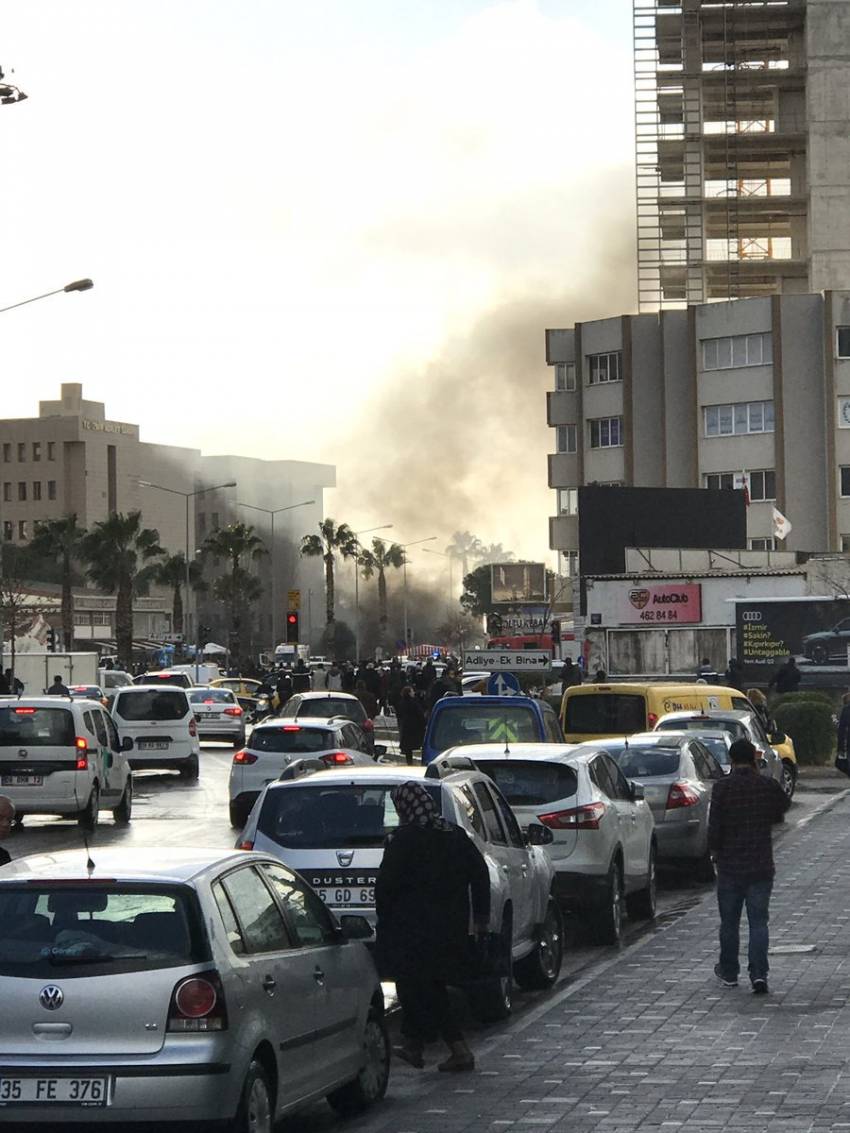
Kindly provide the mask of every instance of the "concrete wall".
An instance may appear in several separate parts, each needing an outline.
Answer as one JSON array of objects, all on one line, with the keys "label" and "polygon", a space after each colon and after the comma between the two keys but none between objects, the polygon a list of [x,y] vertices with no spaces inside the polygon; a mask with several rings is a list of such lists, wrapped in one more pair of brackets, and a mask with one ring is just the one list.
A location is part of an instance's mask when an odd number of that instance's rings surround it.
[{"label": "concrete wall", "polygon": [[653,315],[631,317],[631,375],[629,397],[631,405],[633,485],[641,487],[664,487],[664,386],[663,355],[658,316]]},{"label": "concrete wall", "polygon": [[661,329],[664,390],[663,426],[664,430],[663,445],[664,485],[668,487],[696,487],[693,474],[694,452],[698,444],[698,420],[693,372],[694,360],[690,347],[687,312],[663,312],[661,316]]}]

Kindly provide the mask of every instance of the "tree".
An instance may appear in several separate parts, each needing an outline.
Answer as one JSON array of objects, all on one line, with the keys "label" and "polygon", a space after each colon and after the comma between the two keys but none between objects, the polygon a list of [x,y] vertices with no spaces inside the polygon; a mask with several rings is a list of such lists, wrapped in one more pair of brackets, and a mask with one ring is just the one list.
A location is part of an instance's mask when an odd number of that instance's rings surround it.
[{"label": "tree", "polygon": [[479,559],[483,550],[483,546],[480,539],[468,531],[456,531],[452,537],[452,542],[445,548],[445,552],[448,556],[461,562],[463,578],[469,573],[469,561]]},{"label": "tree", "polygon": [[483,617],[495,611],[492,601],[491,574],[490,565],[482,565],[463,577],[463,591],[460,598],[460,603],[464,610],[474,616]]},{"label": "tree", "polygon": [[53,611],[53,601],[30,592],[24,577],[25,566],[28,560],[26,555],[18,553],[24,548],[12,546],[4,549],[2,574],[0,578],[0,631],[4,636],[8,629],[10,641],[10,666],[14,675],[17,639],[40,616]]},{"label": "tree", "polygon": [[129,666],[132,661],[133,623],[133,597],[152,580],[156,567],[152,560],[165,555],[156,529],[142,527],[140,509],[126,513],[113,513],[105,520],[94,524],[93,528],[81,538],[80,557],[86,562],[88,577],[96,586],[116,595],[116,642],[118,658]]},{"label": "tree", "polygon": [[379,617],[379,636],[382,641],[385,637],[388,618],[386,571],[388,567],[396,569],[401,568],[405,561],[405,552],[401,545],[396,543],[386,544],[384,540],[372,538],[372,550],[363,549],[358,556],[357,562],[364,578],[369,579],[375,574],[377,578]]},{"label": "tree", "polygon": [[505,551],[502,543],[493,543],[482,547],[478,556],[480,565],[496,564],[510,562],[514,561],[515,555],[511,552]]},{"label": "tree", "polygon": [[37,524],[29,549],[32,555],[59,563],[61,571],[61,618],[64,650],[69,651],[73,649],[74,629],[74,616],[72,587],[75,561],[79,555],[85,531],[78,526],[76,513],[63,518],[44,521]]},{"label": "tree", "polygon": [[[158,584],[168,587],[172,590],[172,633],[184,635],[184,619],[183,590],[186,580],[186,560],[183,552],[177,552],[156,565],[154,579]],[[190,562],[189,567],[189,584],[194,589],[198,589],[202,584],[202,570],[199,562]]]},{"label": "tree", "polygon": [[347,524],[342,523],[337,526],[331,518],[326,518],[318,524],[320,534],[305,535],[301,542],[301,555],[313,557],[322,556],[325,566],[326,598],[326,626],[333,626],[335,619],[335,565],[337,552],[345,559],[356,557],[358,552],[356,535]]},{"label": "tree", "polygon": [[228,608],[230,647],[239,650],[243,647],[243,635],[251,605],[259,600],[262,593],[262,584],[243,564],[244,559],[254,563],[268,553],[264,543],[251,525],[236,523],[212,532],[204,541],[202,549],[216,560],[226,560],[229,565],[229,573],[217,579],[213,585],[213,595]]}]

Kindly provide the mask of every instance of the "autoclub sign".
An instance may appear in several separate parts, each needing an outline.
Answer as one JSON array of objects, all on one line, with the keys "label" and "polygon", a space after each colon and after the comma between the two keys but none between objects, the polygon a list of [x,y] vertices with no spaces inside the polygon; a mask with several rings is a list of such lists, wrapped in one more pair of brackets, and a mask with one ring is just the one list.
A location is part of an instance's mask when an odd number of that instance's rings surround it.
[{"label": "autoclub sign", "polygon": [[642,585],[638,584],[621,587],[619,607],[619,624],[688,624],[699,623],[702,618],[700,584],[688,583],[684,584]]}]

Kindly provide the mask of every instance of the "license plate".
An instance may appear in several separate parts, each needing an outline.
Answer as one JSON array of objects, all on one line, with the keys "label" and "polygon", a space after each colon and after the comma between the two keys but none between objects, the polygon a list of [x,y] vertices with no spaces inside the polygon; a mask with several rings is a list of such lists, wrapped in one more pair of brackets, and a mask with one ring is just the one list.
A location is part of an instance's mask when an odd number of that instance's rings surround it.
[{"label": "license plate", "polygon": [[4,1077],[0,1079],[0,1106],[61,1104],[84,1107],[106,1106],[109,1101],[109,1079],[89,1077],[78,1078]]},{"label": "license plate", "polygon": [[43,786],[43,776],[39,775],[3,775],[0,779],[0,785],[5,786]]},{"label": "license plate", "polygon": [[167,742],[150,741],[144,740],[139,740],[137,745],[140,750],[168,750],[169,746]]},{"label": "license plate", "polygon": [[217,711],[208,711],[203,713],[197,718],[200,720],[208,720],[213,718],[217,719],[220,717],[221,713]]},{"label": "license plate", "polygon": [[374,887],[346,887],[342,888],[319,889],[318,892],[322,900],[327,904],[333,906],[351,906],[355,907],[375,905],[375,892]]}]

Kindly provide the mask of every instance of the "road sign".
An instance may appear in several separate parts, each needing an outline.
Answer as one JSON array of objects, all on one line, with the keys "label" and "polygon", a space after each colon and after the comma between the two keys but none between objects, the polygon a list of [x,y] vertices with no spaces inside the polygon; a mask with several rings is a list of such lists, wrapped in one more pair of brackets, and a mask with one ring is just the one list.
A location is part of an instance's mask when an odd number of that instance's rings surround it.
[{"label": "road sign", "polygon": [[487,693],[491,695],[509,696],[518,694],[520,690],[519,680],[510,672],[504,673],[498,672],[491,675],[487,682]]},{"label": "road sign", "polygon": [[474,651],[463,651],[463,668],[475,671],[504,672],[545,672],[551,665],[551,654],[544,650],[494,650],[483,649]]},{"label": "road sign", "polygon": [[300,610],[301,593],[300,589],[288,590],[288,611],[296,611]]}]

